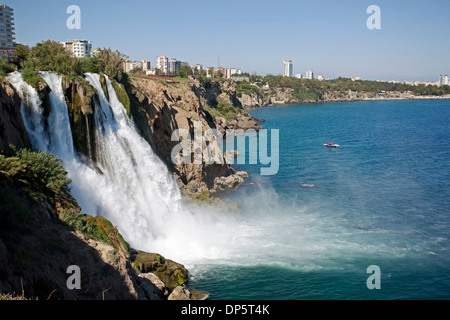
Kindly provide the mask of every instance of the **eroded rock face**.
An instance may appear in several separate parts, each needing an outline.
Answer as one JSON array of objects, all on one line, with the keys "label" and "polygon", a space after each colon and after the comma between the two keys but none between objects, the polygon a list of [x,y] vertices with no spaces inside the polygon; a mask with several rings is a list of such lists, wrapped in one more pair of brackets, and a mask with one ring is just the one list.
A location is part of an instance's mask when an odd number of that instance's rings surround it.
[{"label": "eroded rock face", "polygon": [[145,295],[147,296],[149,300],[166,300],[169,294],[169,291],[164,282],[160,280],[158,276],[153,273],[139,273],[140,281],[140,285],[143,290]]},{"label": "eroded rock face", "polygon": [[27,148],[31,147],[31,142],[26,130],[20,110],[21,106],[21,98],[19,95],[9,82],[3,81],[0,84],[0,151],[6,150],[11,144],[19,148]]},{"label": "eroded rock face", "polygon": [[[139,283],[137,275],[127,259],[111,245],[86,236],[80,232],[69,227],[60,221],[55,207],[50,199],[43,194],[38,197],[42,200],[38,201],[28,195],[26,190],[14,185],[10,182],[0,179],[0,190],[4,196],[0,217],[0,290],[4,293],[10,293],[23,294],[28,298],[67,300],[132,300],[145,298]],[[78,266],[80,270],[80,287],[75,289],[68,288],[67,282],[72,273],[68,273],[68,268],[73,265]],[[76,213],[79,209],[74,201],[64,203],[66,210]]]},{"label": "eroded rock face", "polygon": [[175,288],[170,295],[169,294],[168,300],[191,300],[191,293],[187,288],[182,286],[179,286]]},{"label": "eroded rock face", "polygon": [[[222,156],[221,161],[217,161],[211,164],[201,163],[173,163],[171,156],[172,149],[181,141],[171,141],[172,133],[178,129],[184,129],[190,132],[194,141],[194,125],[200,123],[203,133],[210,129],[217,129],[223,133],[230,128],[261,128],[255,119],[243,112],[235,120],[227,122],[224,118],[219,117],[214,120],[205,108],[214,108],[214,102],[219,98],[237,108],[242,108],[235,94],[236,86],[234,82],[225,82],[221,84],[217,82],[210,83],[206,86],[198,80],[189,81],[185,83],[169,84],[159,81],[142,78],[132,78],[132,84],[133,88],[130,97],[133,118],[142,134],[158,155],[167,165],[172,172],[185,195],[194,198],[204,198],[206,194],[212,195],[227,188],[225,183],[216,184],[216,178],[236,176],[235,181],[243,183],[242,175],[236,175],[236,170],[226,162],[226,154]],[[202,143],[203,152],[206,147],[206,143]]]}]

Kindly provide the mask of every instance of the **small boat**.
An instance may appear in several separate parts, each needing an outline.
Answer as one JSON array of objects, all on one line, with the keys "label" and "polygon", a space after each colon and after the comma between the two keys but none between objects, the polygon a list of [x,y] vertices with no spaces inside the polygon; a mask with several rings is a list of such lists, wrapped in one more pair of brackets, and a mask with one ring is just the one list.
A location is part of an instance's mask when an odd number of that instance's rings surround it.
[{"label": "small boat", "polygon": [[334,148],[336,148],[341,147],[339,145],[334,143],[335,142],[330,142],[326,144],[324,144],[324,146]]}]

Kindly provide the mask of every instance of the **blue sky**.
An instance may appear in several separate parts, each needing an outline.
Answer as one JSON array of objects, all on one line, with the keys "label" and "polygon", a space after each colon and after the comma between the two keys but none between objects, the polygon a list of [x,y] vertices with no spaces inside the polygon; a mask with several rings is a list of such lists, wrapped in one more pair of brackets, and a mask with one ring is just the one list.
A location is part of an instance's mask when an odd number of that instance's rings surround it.
[{"label": "blue sky", "polygon": [[[340,76],[354,77],[359,76],[365,79],[436,81],[440,74],[450,74],[450,0],[421,1],[409,0],[339,0],[292,1],[286,0],[271,1],[261,0],[193,1],[93,0],[49,0],[41,1],[19,0],[4,0],[1,2],[15,8],[16,41],[30,45],[49,39],[60,41],[71,39],[87,39],[93,42],[94,47],[110,47],[126,54],[133,60],[147,59],[155,66],[157,55],[164,55],[194,64],[199,63],[205,66],[217,66],[219,54],[221,66],[241,68],[245,72],[263,74],[281,74],[283,70],[282,59],[293,59],[294,74],[303,73],[309,69],[328,78]],[[381,30],[369,30],[366,26],[366,21],[370,15],[366,13],[367,6],[377,4],[381,10]],[[81,10],[81,30],[70,30],[65,26],[69,15],[65,12],[69,5],[78,5]]]}]

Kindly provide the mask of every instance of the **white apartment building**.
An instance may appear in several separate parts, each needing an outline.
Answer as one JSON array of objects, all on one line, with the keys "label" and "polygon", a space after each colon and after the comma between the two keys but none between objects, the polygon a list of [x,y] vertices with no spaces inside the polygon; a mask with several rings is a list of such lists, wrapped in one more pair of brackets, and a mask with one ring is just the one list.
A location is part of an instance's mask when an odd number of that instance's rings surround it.
[{"label": "white apartment building", "polygon": [[67,41],[62,43],[65,48],[72,53],[73,53],[74,57],[79,58],[84,58],[91,57],[92,55],[92,44],[90,41],[84,40],[69,40]]},{"label": "white apartment building", "polygon": [[320,75],[319,74],[317,78],[319,81],[323,81],[325,79],[323,75],[321,74]]},{"label": "white apartment building", "polygon": [[305,78],[307,79],[311,79],[310,80],[314,79],[314,74],[312,70],[308,70],[307,72],[306,70],[306,74]]},{"label": "white apartment building", "polygon": [[293,77],[293,65],[292,60],[283,60],[284,67],[284,71],[283,75],[287,77]]},{"label": "white apartment building", "polygon": [[440,75],[439,84],[439,86],[445,85],[449,85],[449,79],[448,75],[446,75],[444,76]]},{"label": "white apartment building", "polygon": [[295,77],[299,79],[302,79],[303,77],[303,75],[301,74],[296,74]]},{"label": "white apartment building", "polygon": [[164,56],[158,56],[157,59],[156,68],[160,70],[161,74],[167,75],[169,70],[168,67],[169,67],[168,62],[169,62],[168,57]]},{"label": "white apartment building", "polygon": [[0,3],[0,49],[15,49],[15,39],[14,14],[13,9],[6,5]]},{"label": "white apartment building", "polygon": [[138,61],[126,61],[123,65],[123,71],[127,73],[136,68],[141,68],[142,70],[142,63]]},{"label": "white apartment building", "polygon": [[141,63],[141,67],[143,71],[146,71],[151,69],[151,65],[150,61],[144,60],[142,60]]}]

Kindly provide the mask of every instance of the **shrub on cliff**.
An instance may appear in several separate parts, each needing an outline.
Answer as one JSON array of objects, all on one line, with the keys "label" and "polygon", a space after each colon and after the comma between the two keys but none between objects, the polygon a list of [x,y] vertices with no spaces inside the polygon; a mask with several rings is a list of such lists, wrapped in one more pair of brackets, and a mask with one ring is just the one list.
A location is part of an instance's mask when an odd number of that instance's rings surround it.
[{"label": "shrub on cliff", "polygon": [[2,175],[7,179],[27,185],[32,189],[40,191],[44,189],[58,193],[63,192],[68,192],[71,181],[67,176],[67,173],[62,165],[62,161],[52,154],[45,152],[37,152],[23,149],[17,151],[11,150],[8,155],[0,155],[0,175]]},{"label": "shrub on cliff", "polygon": [[16,70],[16,66],[14,64],[10,63],[9,63],[7,59],[3,57],[0,57],[0,75],[2,76],[6,76],[8,73],[13,72]]}]

